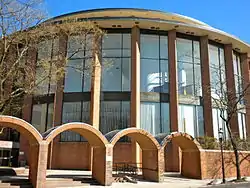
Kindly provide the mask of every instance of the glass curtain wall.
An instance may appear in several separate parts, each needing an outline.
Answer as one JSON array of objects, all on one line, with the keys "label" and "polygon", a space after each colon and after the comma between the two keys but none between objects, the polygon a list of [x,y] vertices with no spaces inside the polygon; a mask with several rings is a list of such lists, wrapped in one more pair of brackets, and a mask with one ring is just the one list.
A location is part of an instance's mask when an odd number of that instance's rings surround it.
[{"label": "glass curtain wall", "polygon": [[64,88],[64,92],[89,92],[90,90],[92,62],[92,53],[91,49],[92,43],[92,35],[88,35],[86,36],[70,36],[68,40],[68,47],[67,51],[68,61],[66,65],[66,70]]},{"label": "glass curtain wall", "polygon": [[[233,54],[233,65],[234,73],[235,85],[235,89],[237,97],[241,94],[242,94],[243,89],[243,85],[242,70],[241,65],[240,56],[234,53]],[[243,103],[243,102],[244,101],[240,102]]]},{"label": "glass curtain wall", "polygon": [[168,93],[169,91],[169,86],[168,63],[168,37],[166,36],[161,35],[141,34],[140,41],[140,47],[141,53],[140,51],[141,59],[141,65],[140,82],[140,86],[141,92],[153,92]]},{"label": "glass curtain wall", "polygon": [[[102,50],[102,62],[103,70],[102,68],[101,90],[104,96],[100,106],[100,131],[105,134],[111,131],[119,129],[123,129],[129,127],[130,121],[130,103],[129,99],[124,99],[124,95],[128,96],[130,92],[131,72],[131,36],[130,31],[122,31],[118,33],[117,29],[112,31],[108,31],[106,35],[103,37]],[[110,93],[116,96],[114,97],[110,97]],[[123,138],[121,141],[129,141]]]},{"label": "glass curtain wall", "polygon": [[245,117],[246,119],[245,115],[246,117],[245,113],[238,113],[238,118],[239,132],[239,136],[241,139],[245,139],[247,138],[246,127]]},{"label": "glass curtain wall", "polygon": [[204,126],[203,111],[203,107],[201,106],[189,105],[179,104],[179,109],[178,111],[179,115],[178,117],[179,121],[179,125],[178,130],[181,132],[185,132],[189,134],[194,137],[197,137],[204,136]]},{"label": "glass curtain wall", "polygon": [[[214,100],[223,100],[226,94],[227,89],[226,84],[225,60],[224,55],[224,51],[223,47],[218,46],[210,44],[209,45],[209,57],[210,63],[209,61],[210,75],[211,94],[212,100],[212,104]],[[222,116],[226,117],[226,112],[219,109],[218,108],[219,106],[214,105],[214,107],[212,111],[213,117],[213,125],[214,137],[218,139],[218,132],[221,127],[225,133],[225,140],[227,137],[228,133],[225,123],[221,117]]]},{"label": "glass curtain wall", "polygon": [[209,58],[210,78],[211,90],[211,94],[213,99],[220,99],[225,96],[226,88],[225,64],[224,53],[224,48],[209,44]]},{"label": "glass curtain wall", "polygon": [[48,40],[40,42],[38,46],[37,58],[36,75],[36,80],[37,90],[35,91],[35,95],[43,95],[55,93],[56,87],[56,78],[54,74],[53,73],[55,70],[55,65],[51,62],[57,60],[59,52],[59,39],[50,39],[52,40]]},{"label": "glass curtain wall", "polygon": [[169,112],[169,103],[151,102],[141,102],[141,119],[140,117],[141,125],[140,129],[141,128],[149,132],[154,135],[156,135],[160,133],[170,133],[170,129]]},{"label": "glass curtain wall", "polygon": [[131,63],[131,34],[129,33],[108,33],[103,37],[102,52],[102,63],[103,67],[102,72],[102,85],[101,89],[103,92],[108,91],[114,91],[119,92],[126,91],[130,91]]},{"label": "glass curtain wall", "polygon": [[53,122],[53,116],[54,104],[52,103],[46,103],[42,104],[34,104],[32,108],[32,117],[31,124],[41,133],[42,133],[52,128]]},{"label": "glass curtain wall", "polygon": [[[152,134],[156,135],[160,133],[170,133],[169,110],[169,105],[167,97],[169,92],[169,83],[168,60],[168,38],[166,33],[162,34],[149,34],[145,32],[145,34],[141,34],[140,39],[140,53],[141,57],[140,61],[141,65],[140,74],[140,81],[141,97],[143,96],[144,99],[147,98],[146,100],[141,100],[141,119],[141,128],[146,130]],[[164,97],[160,97],[160,92],[161,94]],[[151,96],[149,98],[146,96]]]},{"label": "glass curtain wall", "polygon": [[[89,34],[84,36],[71,36],[68,38],[67,49],[67,58],[68,60],[66,66],[65,80],[64,85],[64,92],[67,93],[86,92],[90,92],[91,84],[92,60],[93,62],[92,53],[92,49],[93,35]],[[76,122],[80,122],[89,123],[90,121],[90,111],[89,107],[90,103],[89,101],[85,101],[69,102],[65,101],[63,105],[62,123]],[[66,131],[61,134],[61,141],[74,142],[81,141],[85,141],[85,139],[77,133],[70,131]]]},{"label": "glass curtain wall", "polygon": [[178,76],[178,91],[180,95],[182,95],[201,96],[202,94],[201,75],[200,58],[200,46],[198,41],[191,40],[182,38],[177,38],[176,41],[177,54]]},{"label": "glass curtain wall", "polygon": [[193,40],[194,39],[180,38],[178,37],[176,40],[177,59],[178,75],[178,91],[179,95],[180,95],[186,99],[185,102],[182,101],[183,104],[179,104],[178,119],[179,117],[178,127],[178,131],[185,132],[189,134],[194,137],[204,136],[203,107],[194,103],[196,100],[193,98],[187,98],[190,96],[195,96],[197,97],[202,96],[201,71],[200,50],[200,46],[199,41]]},{"label": "glass curtain wall", "polygon": [[[63,104],[62,123],[79,122],[89,123],[90,121],[90,102],[88,101],[81,101],[79,102],[64,102]],[[62,133],[61,134],[61,141],[74,142],[85,141],[85,139],[77,133],[70,131],[66,131]]]}]

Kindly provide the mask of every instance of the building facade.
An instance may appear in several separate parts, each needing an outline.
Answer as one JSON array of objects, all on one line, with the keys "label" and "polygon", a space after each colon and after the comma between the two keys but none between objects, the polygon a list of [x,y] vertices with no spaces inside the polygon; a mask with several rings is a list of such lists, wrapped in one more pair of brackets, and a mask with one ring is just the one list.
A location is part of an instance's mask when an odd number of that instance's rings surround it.
[{"label": "building facade", "polygon": [[[92,55],[87,47],[72,56],[75,46],[71,37],[67,38],[66,43],[60,38],[47,41],[41,43],[41,48],[31,54],[35,63],[44,58],[53,58],[57,46],[65,52],[65,56],[70,56],[65,77],[57,82],[48,81],[40,87],[35,96],[26,98],[22,118],[33,125],[41,133],[55,126],[70,122],[83,122],[91,124],[105,134],[113,130],[133,127],[145,129],[153,135],[178,131],[187,133],[194,137],[208,136],[218,138],[218,132],[221,127],[227,135],[226,128],[220,116],[220,110],[213,102],[212,98],[219,98],[229,90],[237,96],[249,82],[249,61],[250,45],[237,38],[197,20],[184,16],[156,11],[137,9],[96,9],[67,14],[48,20],[48,22],[57,23],[66,19],[76,19],[80,21],[91,20],[106,32],[101,43],[101,54],[98,59],[102,64],[101,71],[88,72],[88,66]],[[75,132],[64,132],[52,142],[50,149],[49,168],[75,169],[91,168],[91,149],[85,139]],[[135,143],[127,137],[117,143],[114,150],[114,162],[140,162],[140,151]],[[248,124],[250,116],[250,111],[244,108],[232,118],[232,131],[244,140],[250,133],[250,128]],[[21,135],[19,153],[19,162],[23,164],[29,159],[28,152],[28,142]],[[173,161],[176,165],[169,170],[178,170],[179,161],[175,159],[179,152],[175,145],[167,150],[169,159]],[[94,74],[101,75],[101,86],[95,85],[95,78]],[[242,105],[246,105],[250,98],[246,96]],[[82,71],[76,71],[75,67],[80,67]],[[42,49],[47,49],[45,53]]]}]

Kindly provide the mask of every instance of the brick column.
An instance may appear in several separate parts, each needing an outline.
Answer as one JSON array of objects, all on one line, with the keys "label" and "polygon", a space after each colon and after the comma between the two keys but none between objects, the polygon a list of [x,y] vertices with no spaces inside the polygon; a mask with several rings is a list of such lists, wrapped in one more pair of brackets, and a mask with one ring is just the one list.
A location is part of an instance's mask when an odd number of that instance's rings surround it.
[{"label": "brick column", "polygon": [[249,86],[250,82],[250,77],[249,66],[248,55],[246,52],[245,54],[241,54],[241,58],[240,56],[241,62],[241,69],[243,80],[243,89],[246,89],[246,95],[244,97],[246,108],[246,128],[247,136],[250,136],[250,90]]},{"label": "brick column", "polygon": [[37,188],[43,188],[46,182],[46,174],[47,166],[48,148],[48,144],[44,141],[42,141],[42,142],[34,144],[31,144],[30,149],[30,158],[29,175],[29,179],[30,179],[33,186]]},{"label": "brick column", "polygon": [[[91,82],[91,92],[90,111],[90,124],[94,127],[99,130],[100,106],[100,102],[101,82],[101,72],[102,68],[101,63],[101,47],[100,49],[101,43],[101,38],[98,37],[93,39],[93,58]],[[89,170],[92,170],[93,153],[93,149],[88,143],[89,149]]]},{"label": "brick column", "polygon": [[102,147],[93,147],[93,166],[92,175],[101,185],[105,185],[106,186],[111,185],[113,180],[112,178],[112,174],[113,154],[113,145],[111,144],[107,144],[104,148]]},{"label": "brick column", "polygon": [[211,93],[210,84],[210,80],[209,61],[208,36],[202,36],[200,39],[200,50],[201,68],[201,72],[202,88],[203,102],[204,128],[205,136],[208,136],[213,137],[213,128],[212,109]]},{"label": "brick column", "polygon": [[[130,113],[130,126],[133,127],[140,128],[140,28],[136,26],[134,26],[131,31],[132,35],[131,36],[131,94]],[[135,163],[140,163],[140,148],[138,144],[133,140],[131,138],[132,150],[132,162]]]},{"label": "brick column", "polygon": [[[234,77],[233,60],[233,53],[232,44],[226,44],[224,47],[225,61],[226,79],[226,85],[227,87],[229,106],[231,102],[233,106],[235,103],[231,101],[237,99],[236,98],[235,81]],[[231,130],[234,135],[239,135],[238,117],[236,113],[234,113],[229,123],[231,128]]]},{"label": "brick column", "polygon": [[170,101],[170,105],[169,103],[170,111],[169,109],[170,115],[169,113],[170,119],[170,128],[171,132],[178,131],[178,90],[177,85],[178,81],[177,74],[177,70],[176,51],[176,31],[174,30],[172,30],[168,32],[168,48],[169,68],[169,90],[170,96],[169,94]]},{"label": "brick column", "polygon": [[[62,123],[61,119],[62,119],[63,98],[64,82],[64,76],[61,77],[60,76],[58,82],[57,80],[57,85],[54,100],[54,108],[53,123],[53,127],[61,125]],[[58,58],[59,58],[57,65],[58,68],[61,68],[63,66],[65,66],[65,62],[67,54],[67,45],[68,37],[65,35],[61,35],[59,38],[59,54]],[[51,141],[49,148],[48,167],[50,170],[55,164],[55,156],[53,156],[53,148],[60,140],[60,135],[55,138],[55,139]]]},{"label": "brick column", "polygon": [[144,149],[146,150],[142,150],[142,173],[143,179],[156,182],[160,182],[163,181],[163,176],[164,162],[164,149]]},{"label": "brick column", "polygon": [[101,38],[95,38],[93,42],[93,63],[92,68],[91,87],[91,94],[90,113],[90,124],[97,129],[99,129],[99,125],[100,109],[100,100],[101,82],[101,59],[100,61],[101,57],[100,58],[101,53],[100,50]]},{"label": "brick column", "polygon": [[[24,98],[22,110],[22,119],[23,119],[28,122],[31,123],[32,117],[32,95],[25,95]],[[28,140],[23,136],[25,135],[20,134],[20,142],[19,156],[18,160],[19,162],[25,160],[23,161],[29,160],[28,149],[29,151],[29,144]],[[35,75],[36,67],[37,56],[37,52],[36,49],[33,48],[28,50],[28,55],[26,64],[31,67],[31,70],[33,70],[33,73],[30,73]]]},{"label": "brick column", "polygon": [[[176,49],[176,30],[172,30],[168,31],[168,46],[169,76],[169,98],[170,102],[169,103],[169,107],[170,127],[170,131],[173,132],[178,131],[178,86],[177,88],[178,80],[177,70]],[[171,160],[171,164],[167,164],[168,168],[168,170],[173,171],[179,172],[180,168],[179,147],[174,143],[169,143],[168,146],[166,155],[168,156],[166,163]]]}]

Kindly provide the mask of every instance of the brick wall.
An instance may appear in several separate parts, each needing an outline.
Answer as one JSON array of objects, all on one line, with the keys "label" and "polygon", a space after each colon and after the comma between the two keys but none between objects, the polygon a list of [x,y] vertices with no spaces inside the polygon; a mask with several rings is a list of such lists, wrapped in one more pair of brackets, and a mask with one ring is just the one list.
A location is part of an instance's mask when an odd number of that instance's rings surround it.
[{"label": "brick wall", "polygon": [[[53,152],[53,158],[54,164],[52,164],[52,168],[55,169],[88,169],[89,167],[89,146],[87,142],[59,142],[54,145]],[[114,163],[122,162],[131,163],[132,161],[132,148],[130,143],[117,143],[114,148],[114,159]]]},{"label": "brick wall", "polygon": [[89,144],[86,142],[59,142],[54,145],[53,150],[53,158],[54,163],[52,164],[52,168],[55,169],[88,169],[89,165]]},{"label": "brick wall", "polygon": [[[219,150],[203,150],[202,149],[201,154],[202,178],[204,179],[211,178],[220,178],[222,177],[221,168],[221,154]],[[232,151],[224,151],[225,167],[225,173],[226,177],[236,177],[236,169],[234,163],[235,159],[234,155]],[[241,152],[240,155],[241,167],[241,175],[244,176],[250,176],[250,152]],[[244,160],[242,160],[246,157],[248,157]]]}]

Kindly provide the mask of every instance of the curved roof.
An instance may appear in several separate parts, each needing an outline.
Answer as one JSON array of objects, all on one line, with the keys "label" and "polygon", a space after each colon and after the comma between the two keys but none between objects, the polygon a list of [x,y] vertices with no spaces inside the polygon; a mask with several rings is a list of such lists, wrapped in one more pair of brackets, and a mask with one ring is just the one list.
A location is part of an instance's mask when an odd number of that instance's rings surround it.
[{"label": "curved roof", "polygon": [[97,23],[100,27],[105,28],[131,28],[136,25],[143,29],[164,30],[166,31],[175,29],[178,32],[182,33],[186,33],[190,35],[201,36],[207,35],[209,39],[224,44],[228,44],[232,43],[234,49],[242,53],[250,53],[250,45],[247,43],[232,35],[212,27],[205,23],[189,17],[173,13],[167,13],[160,11],[150,10],[146,9],[124,8],[109,8],[105,9],[95,9],[75,12],[62,15],[52,18],[45,22],[57,22],[62,20],[71,19],[75,19],[81,21],[89,20]]},{"label": "curved roof", "polygon": [[160,18],[164,20],[170,20],[177,21],[185,23],[191,23],[200,25],[204,25],[208,26],[207,24],[198,20],[189,17],[174,13],[169,13],[161,11],[148,9],[127,8],[107,8],[105,9],[94,9],[79,11],[65,14],[52,18],[54,20],[62,19],[66,17],[76,17],[80,16],[82,18],[88,18],[113,16],[116,15],[116,16],[125,17],[131,16],[145,18]]}]

